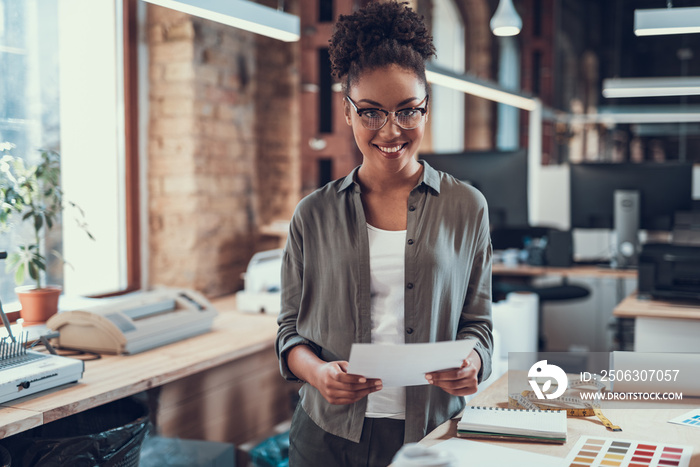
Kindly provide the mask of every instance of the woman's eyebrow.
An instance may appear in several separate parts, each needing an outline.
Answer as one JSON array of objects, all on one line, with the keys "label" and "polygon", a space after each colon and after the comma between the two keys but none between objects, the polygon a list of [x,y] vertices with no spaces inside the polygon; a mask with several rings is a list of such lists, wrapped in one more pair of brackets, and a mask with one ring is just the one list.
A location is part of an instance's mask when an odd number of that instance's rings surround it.
[{"label": "woman's eyebrow", "polygon": [[[382,104],[378,103],[378,102],[367,99],[362,99],[356,102],[359,103],[366,103],[375,106],[379,108],[383,108]],[[412,97],[407,99],[406,99],[398,103],[397,107],[400,107],[406,105],[412,101],[417,100],[419,99],[416,97]]]}]

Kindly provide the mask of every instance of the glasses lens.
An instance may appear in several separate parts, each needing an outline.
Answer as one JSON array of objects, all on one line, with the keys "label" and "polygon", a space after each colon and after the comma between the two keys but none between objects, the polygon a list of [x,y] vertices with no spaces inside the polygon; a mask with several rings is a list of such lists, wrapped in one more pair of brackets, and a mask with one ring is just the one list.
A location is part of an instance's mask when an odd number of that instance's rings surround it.
[{"label": "glasses lens", "polygon": [[407,109],[399,112],[396,116],[396,120],[399,126],[405,129],[412,129],[417,127],[421,122],[423,114],[419,110]]},{"label": "glasses lens", "polygon": [[362,122],[365,128],[372,130],[378,129],[382,127],[386,121],[387,117],[384,113],[376,111],[371,111],[367,112],[363,112],[361,116]]}]

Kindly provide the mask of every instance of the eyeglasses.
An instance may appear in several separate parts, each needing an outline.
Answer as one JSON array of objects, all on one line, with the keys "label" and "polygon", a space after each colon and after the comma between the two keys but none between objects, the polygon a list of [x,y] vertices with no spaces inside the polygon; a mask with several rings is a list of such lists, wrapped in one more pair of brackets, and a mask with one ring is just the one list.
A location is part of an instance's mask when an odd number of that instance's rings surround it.
[{"label": "eyeglasses", "polygon": [[[423,116],[426,114],[429,95],[428,95],[416,106],[402,109],[392,112],[378,108],[366,108],[360,109],[354,101],[348,96],[345,97],[353,107],[360,118],[362,125],[367,129],[376,131],[382,128],[387,122],[390,114],[393,114],[395,123],[403,129],[408,130],[417,128],[423,120]],[[420,107],[424,102],[426,107]]]}]

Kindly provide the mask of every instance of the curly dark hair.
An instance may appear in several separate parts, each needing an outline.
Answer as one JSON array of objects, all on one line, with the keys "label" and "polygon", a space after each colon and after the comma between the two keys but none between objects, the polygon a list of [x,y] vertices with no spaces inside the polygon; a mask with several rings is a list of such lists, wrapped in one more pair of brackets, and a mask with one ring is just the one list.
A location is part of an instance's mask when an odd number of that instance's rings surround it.
[{"label": "curly dark hair", "polygon": [[347,94],[350,86],[356,82],[361,72],[393,64],[414,71],[417,77],[425,84],[427,93],[428,88],[425,72],[425,61],[436,53],[432,38],[422,18],[407,5],[409,3],[393,1],[385,3],[371,3],[353,14],[340,16],[331,39],[329,50],[333,74],[343,82],[343,91]]}]

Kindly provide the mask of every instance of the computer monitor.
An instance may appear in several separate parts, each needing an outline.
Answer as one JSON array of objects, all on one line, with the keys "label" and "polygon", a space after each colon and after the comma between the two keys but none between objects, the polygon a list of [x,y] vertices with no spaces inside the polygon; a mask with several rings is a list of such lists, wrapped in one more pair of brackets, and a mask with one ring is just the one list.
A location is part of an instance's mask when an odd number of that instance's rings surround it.
[{"label": "computer monitor", "polygon": [[458,179],[469,183],[482,192],[487,200],[491,227],[520,227],[528,225],[527,168],[527,151],[522,149],[514,151],[494,151],[428,154],[420,154],[418,159],[423,159],[435,169],[451,174]]},{"label": "computer monitor", "polygon": [[639,225],[641,229],[650,230],[667,231],[672,229],[674,212],[692,209],[692,163],[666,162],[664,163],[594,163],[574,164],[570,165],[571,221],[572,228],[599,228],[612,229],[614,225],[614,191],[619,190],[628,190],[640,192],[640,208]]}]

